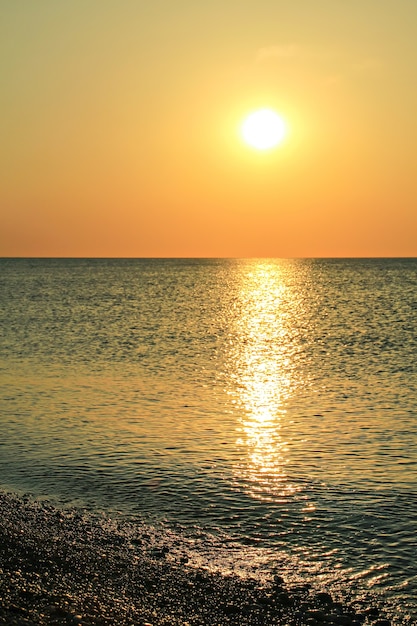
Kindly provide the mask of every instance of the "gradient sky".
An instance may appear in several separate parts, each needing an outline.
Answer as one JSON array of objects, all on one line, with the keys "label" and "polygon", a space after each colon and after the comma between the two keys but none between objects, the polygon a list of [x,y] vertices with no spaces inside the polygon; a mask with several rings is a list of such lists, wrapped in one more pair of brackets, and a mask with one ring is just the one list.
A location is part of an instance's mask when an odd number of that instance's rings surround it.
[{"label": "gradient sky", "polygon": [[[280,0],[175,0],[4,0],[0,5],[0,256],[265,257],[386,256],[417,256],[417,2],[413,0],[297,0],[291,2]],[[284,144],[269,152],[258,152],[242,143],[238,127],[249,112],[267,106],[278,110],[291,129]]]}]

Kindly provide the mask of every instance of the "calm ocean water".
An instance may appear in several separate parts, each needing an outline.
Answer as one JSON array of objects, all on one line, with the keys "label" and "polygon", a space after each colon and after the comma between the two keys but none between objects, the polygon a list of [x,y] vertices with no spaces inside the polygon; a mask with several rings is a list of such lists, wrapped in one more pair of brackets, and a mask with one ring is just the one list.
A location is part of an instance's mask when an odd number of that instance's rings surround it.
[{"label": "calm ocean water", "polygon": [[0,268],[1,361],[2,397],[1,404],[0,483],[3,487],[55,498],[62,502],[155,521],[164,520],[167,529],[175,529],[219,567],[231,567],[234,560],[252,571],[276,568],[290,576],[314,577],[330,588],[347,583],[358,593],[383,594],[404,614],[417,613],[417,259],[338,260],[165,260],[1,259]]}]

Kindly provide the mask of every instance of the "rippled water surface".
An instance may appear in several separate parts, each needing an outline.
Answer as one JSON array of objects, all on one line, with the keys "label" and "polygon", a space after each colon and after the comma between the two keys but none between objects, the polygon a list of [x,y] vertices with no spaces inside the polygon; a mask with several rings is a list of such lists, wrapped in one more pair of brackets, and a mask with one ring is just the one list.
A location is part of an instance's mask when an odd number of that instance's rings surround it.
[{"label": "rippled water surface", "polygon": [[1,361],[2,395],[1,405],[0,478],[1,485],[130,516],[142,515],[180,525],[190,534],[203,531],[240,542],[278,566],[286,560],[329,581],[339,577],[388,596],[406,611],[417,611],[417,539],[417,260],[17,260],[0,260]]}]

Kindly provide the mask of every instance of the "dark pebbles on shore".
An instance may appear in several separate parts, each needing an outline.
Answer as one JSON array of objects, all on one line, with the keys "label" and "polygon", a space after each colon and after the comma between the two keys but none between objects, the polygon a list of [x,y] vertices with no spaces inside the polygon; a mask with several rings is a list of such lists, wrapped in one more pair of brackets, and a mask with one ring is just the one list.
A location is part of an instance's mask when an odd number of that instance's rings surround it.
[{"label": "dark pebbles on shore", "polygon": [[278,574],[268,583],[186,567],[186,558],[168,559],[169,546],[156,546],[142,525],[135,530],[107,519],[84,514],[76,510],[60,510],[48,504],[0,492],[0,624],[41,626],[49,624],[96,625],[175,626],[318,625],[359,626],[366,623],[375,626],[390,626],[390,622],[378,608],[336,603],[325,590],[319,593],[312,591],[309,585],[287,586]]}]

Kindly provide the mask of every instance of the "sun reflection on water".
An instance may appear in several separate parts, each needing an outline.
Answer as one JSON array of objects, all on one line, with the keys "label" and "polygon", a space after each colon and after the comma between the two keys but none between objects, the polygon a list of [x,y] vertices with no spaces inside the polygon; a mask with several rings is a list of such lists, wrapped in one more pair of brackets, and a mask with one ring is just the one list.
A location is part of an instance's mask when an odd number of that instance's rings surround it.
[{"label": "sun reflection on water", "polygon": [[286,473],[286,443],[282,435],[282,425],[286,418],[286,404],[298,383],[294,356],[297,350],[297,334],[293,322],[299,294],[294,294],[291,282],[292,267],[289,263],[267,261],[263,262],[255,261],[243,267],[239,292],[239,313],[235,322],[235,340],[232,345],[229,373],[232,383],[231,390],[239,416],[237,446],[241,453],[240,462],[236,470],[237,478],[253,496],[265,500],[292,495],[298,488],[289,479]]}]

